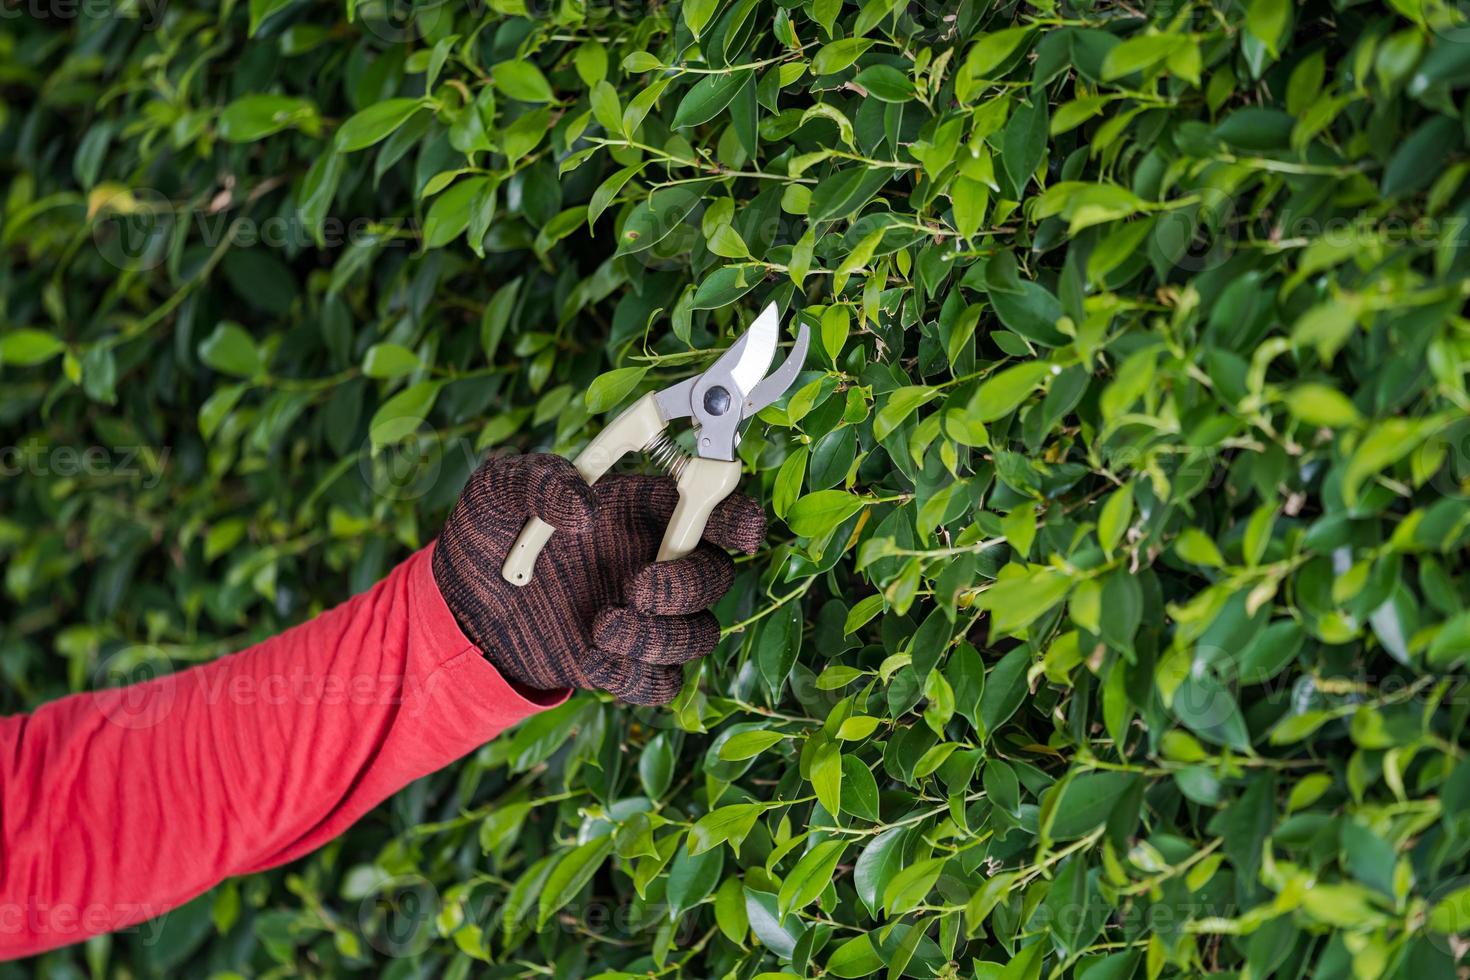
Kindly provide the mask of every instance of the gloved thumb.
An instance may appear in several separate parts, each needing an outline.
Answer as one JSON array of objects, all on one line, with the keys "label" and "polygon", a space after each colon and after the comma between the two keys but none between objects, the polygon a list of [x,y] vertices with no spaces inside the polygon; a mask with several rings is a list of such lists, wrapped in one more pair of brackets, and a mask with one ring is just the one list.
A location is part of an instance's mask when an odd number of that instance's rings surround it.
[{"label": "gloved thumb", "polygon": [[589,530],[595,521],[597,502],[592,489],[568,460],[553,454],[527,454],[519,456],[486,460],[471,482],[476,503],[516,519],[536,516],[558,530],[575,534]]}]

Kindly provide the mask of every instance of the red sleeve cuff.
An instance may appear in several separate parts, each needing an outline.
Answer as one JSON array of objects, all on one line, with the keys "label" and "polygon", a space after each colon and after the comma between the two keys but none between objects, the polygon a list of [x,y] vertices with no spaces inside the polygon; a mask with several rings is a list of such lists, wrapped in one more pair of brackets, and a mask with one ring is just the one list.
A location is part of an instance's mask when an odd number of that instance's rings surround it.
[{"label": "red sleeve cuff", "polygon": [[[503,676],[484,654],[465,634],[444,600],[432,573],[432,556],[438,541],[434,541],[408,558],[410,589],[415,598],[416,626],[425,635],[425,648],[435,651],[440,666],[455,671],[456,681],[480,689],[480,697],[505,706],[513,712],[523,711],[525,716],[556,706],[566,701],[572,692],[568,688],[545,690],[530,687]],[[502,721],[504,710],[495,713]]]}]

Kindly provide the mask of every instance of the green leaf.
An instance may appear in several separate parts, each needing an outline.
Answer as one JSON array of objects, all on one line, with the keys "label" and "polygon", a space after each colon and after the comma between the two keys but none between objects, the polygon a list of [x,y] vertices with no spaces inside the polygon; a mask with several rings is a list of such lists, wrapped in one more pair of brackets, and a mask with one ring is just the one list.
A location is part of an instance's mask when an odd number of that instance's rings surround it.
[{"label": "green leaf", "polygon": [[369,426],[370,439],[374,447],[398,442],[417,431],[426,421],[436,401],[443,382],[433,380],[420,382],[403,390],[382,404],[372,417]]},{"label": "green leaf", "polygon": [[882,228],[873,231],[854,247],[839,265],[833,276],[833,289],[835,293],[842,293],[851,275],[867,267],[886,233]]},{"label": "green leaf", "polygon": [[796,534],[807,537],[825,534],[862,509],[868,503],[861,498],[839,490],[822,490],[802,496],[792,505],[787,516],[787,523]]},{"label": "green leaf", "polygon": [[604,412],[618,405],[637,388],[648,371],[648,367],[633,367],[616,369],[605,373],[596,378],[589,387],[586,394],[586,403],[588,411],[594,413]]},{"label": "green leaf", "polygon": [[1448,669],[1470,655],[1470,609],[1451,618],[1440,627],[1429,644],[1427,655],[1430,665],[1442,669]]},{"label": "green leaf", "polygon": [[[0,335],[0,365],[32,366],[44,363],[65,350],[65,344],[50,333],[38,329],[23,328]],[[251,347],[252,354],[254,349],[252,342]]]},{"label": "green leaf", "polygon": [[883,440],[921,406],[940,393],[935,388],[919,385],[899,388],[892,392],[883,406],[875,415],[873,426],[873,434],[876,439]]},{"label": "green leaf", "polygon": [[906,829],[902,827],[892,827],[875,836],[863,849],[854,866],[853,876],[854,886],[859,897],[872,914],[876,915],[882,906],[881,901],[888,887],[903,865],[903,853],[906,840]]},{"label": "green leaf", "polygon": [[745,888],[745,894],[747,915],[751,930],[764,946],[781,958],[789,958],[793,955],[799,936],[793,932],[794,923],[788,923],[776,913],[776,895]]},{"label": "green leaf", "polygon": [[802,908],[814,901],[831,884],[834,872],[847,847],[846,841],[840,839],[818,843],[802,857],[791,871],[787,874],[778,894],[778,914],[783,917],[790,911]]},{"label": "green leaf", "polygon": [[696,290],[691,305],[694,310],[712,310],[729,306],[760,283],[759,275],[743,266],[727,266],[716,270],[703,280]]},{"label": "green leaf", "polygon": [[1027,693],[1025,678],[1030,661],[1029,651],[1022,647],[1017,647],[1006,654],[993,668],[983,683],[983,692],[980,699],[979,710],[982,726],[982,735],[993,733],[1016,712]]},{"label": "green leaf", "polygon": [[1215,744],[1228,746],[1240,752],[1249,751],[1250,738],[1238,705],[1228,689],[1207,671],[1197,670],[1191,672],[1175,690],[1170,707],[1176,717],[1200,737]]},{"label": "green leaf", "polygon": [[219,118],[218,131],[221,138],[227,141],[240,143],[255,141],[288,128],[299,128],[314,133],[319,127],[320,122],[315,105],[307,99],[276,95],[253,95],[237,99],[224,109]]},{"label": "green leaf", "polygon": [[982,422],[988,422],[1002,417],[1013,411],[1048,377],[1057,370],[1053,366],[1044,362],[1031,361],[1009,367],[986,379],[971,398],[969,412]]},{"label": "green leaf", "polygon": [[972,238],[983,226],[991,194],[989,185],[983,181],[960,174],[949,191],[954,210],[956,228],[961,238]]},{"label": "green leaf", "polygon": [[634,51],[625,56],[622,63],[623,70],[634,73],[641,73],[661,68],[664,63],[647,51]]},{"label": "green leaf", "polygon": [[408,98],[387,99],[371,105],[345,120],[337,132],[335,138],[337,149],[342,152],[353,152],[373,145],[384,139],[409,120],[422,106],[421,100]]},{"label": "green leaf", "polygon": [[668,789],[673,779],[675,758],[674,749],[666,733],[653,738],[644,748],[638,759],[639,777],[645,792],[651,800],[659,800]]},{"label": "green leaf", "polygon": [[756,664],[761,677],[765,682],[767,690],[774,694],[782,689],[798,657],[802,638],[801,625],[795,607],[788,607],[769,617],[760,632],[755,653]]},{"label": "green leaf", "polygon": [[879,971],[884,966],[885,961],[873,944],[872,938],[865,934],[848,940],[836,948],[828,959],[826,965],[826,974],[841,978],[853,978],[866,977]]},{"label": "green leaf", "polygon": [[1268,625],[1240,656],[1239,679],[1240,684],[1256,684],[1263,683],[1278,675],[1296,656],[1303,646],[1304,632],[1300,624],[1291,620],[1284,620]]},{"label": "green leaf", "polygon": [[1025,188],[1045,157],[1049,123],[1049,115],[1046,102],[1034,97],[1013,110],[1010,120],[1006,127],[1002,145],[1002,162],[1015,187]]},{"label": "green leaf", "polygon": [[1428,185],[1434,175],[1422,166],[1422,160],[1439,159],[1456,150],[1463,143],[1463,135],[1455,120],[1437,116],[1424,123],[1397,148],[1384,170],[1381,189],[1385,197],[1399,197],[1422,190]]},{"label": "green leaf", "polygon": [[824,34],[830,37],[833,33],[833,27],[836,17],[843,5],[843,0],[812,0],[812,17],[820,26]]},{"label": "green leaf", "polygon": [[1194,564],[1209,567],[1224,567],[1225,561],[1214,541],[1196,527],[1186,527],[1181,530],[1174,543],[1174,550],[1181,559]]},{"label": "green leaf", "polygon": [[899,869],[883,890],[883,907],[886,913],[891,916],[903,914],[921,904],[933,889],[944,866],[948,861],[949,857],[938,857],[917,862]]},{"label": "green leaf", "polygon": [[273,14],[289,5],[292,0],[250,0],[249,7],[249,34],[254,35],[262,24]]},{"label": "green leaf", "polygon": [[850,331],[851,318],[848,308],[843,305],[831,305],[823,312],[820,330],[822,346],[832,361],[836,362],[846,344]]},{"label": "green leaf", "polygon": [[1445,935],[1456,935],[1470,930],[1470,886],[1457,889],[1442,897],[1429,911],[1428,924],[1431,929]]},{"label": "green leaf", "polygon": [[485,188],[493,186],[491,177],[470,177],[457,182],[435,198],[427,213],[423,232],[425,249],[441,248],[453,241],[469,227],[475,214],[475,203]]},{"label": "green leaf", "polygon": [[991,612],[991,630],[993,635],[1013,634],[1023,629],[1064,597],[1072,584],[1070,577],[1056,570],[1040,568],[1023,575],[997,581],[978,599],[977,606]]},{"label": "green leaf", "polygon": [[1133,780],[1131,774],[1115,772],[1093,772],[1079,775],[1073,778],[1059,791],[1061,795],[1055,806],[1050,838],[1057,841],[1067,841],[1085,836],[1103,823]]},{"label": "green leaf", "polygon": [[811,768],[811,781],[819,802],[833,815],[841,812],[841,790],[843,779],[842,758],[839,745],[834,742],[826,742],[819,748],[812,759]]},{"label": "green leaf", "polygon": [[700,200],[700,188],[682,185],[655,191],[632,211],[624,223],[619,236],[618,254],[632,254],[651,248],[679,228],[691,211]]},{"label": "green leaf", "polygon": [[591,879],[612,851],[613,843],[611,836],[603,836],[587,842],[569,852],[558,861],[549,873],[541,890],[537,906],[537,927],[541,927],[559,910],[574,898]]},{"label": "green leaf", "polygon": [[1292,7],[1290,0],[1250,0],[1245,21],[1247,29],[1264,44],[1273,55],[1279,55],[1279,41],[1291,19]]},{"label": "green leaf", "polygon": [[771,499],[772,509],[777,517],[783,519],[787,516],[794,501],[799,497],[805,473],[809,451],[806,447],[800,447],[785,460],[777,473]]},{"label": "green leaf", "polygon": [[[253,337],[239,324],[223,320],[199,346],[199,357],[202,362],[220,372],[238,377],[250,378],[260,373],[264,367],[264,361]],[[0,347],[0,354],[5,353]]]},{"label": "green leaf", "polygon": [[325,247],[324,223],[329,209],[338,190],[345,164],[345,158],[340,152],[328,151],[319,156],[309,169],[302,184],[298,199],[298,215],[302,223],[310,232],[318,247]]},{"label": "green leaf", "polygon": [[731,877],[724,880],[716,891],[714,903],[714,911],[717,925],[726,938],[733,943],[744,945],[749,928],[749,921],[742,887],[738,878]]},{"label": "green leaf", "polygon": [[723,761],[740,761],[754,757],[784,740],[786,736],[778,732],[761,730],[745,732],[734,735],[721,746],[718,754]]},{"label": "green leaf", "polygon": [[374,378],[387,379],[403,376],[420,368],[423,364],[414,353],[401,345],[386,343],[371,346],[364,356],[362,368],[364,375]]},{"label": "green leaf", "polygon": [[[841,792],[841,811],[875,822],[880,819],[878,786],[872,772],[855,755],[844,755],[842,760],[843,776]],[[844,729],[856,719],[849,719],[843,724]],[[871,719],[875,727],[867,733],[876,729],[877,719]]]},{"label": "green leaf", "polygon": [[1131,523],[1134,514],[1132,485],[1125,485],[1109,495],[1100,512],[1098,522],[1098,536],[1105,553],[1111,556]]},{"label": "green leaf", "polygon": [[704,75],[693,85],[680,102],[673,121],[674,128],[686,128],[707,122],[725,110],[740,89],[753,75],[753,69],[745,69],[737,71]]},{"label": "green leaf", "polygon": [[1365,481],[1406,456],[1416,448],[1425,436],[1421,423],[1393,417],[1375,426],[1368,431],[1353,453],[1342,479],[1342,496],[1350,506],[1356,503],[1360,487]]},{"label": "green leaf", "polygon": [[1056,325],[1063,315],[1061,304],[1053,294],[1044,287],[1032,282],[1021,282],[1017,292],[992,290],[991,299],[997,315],[1010,330],[1035,343],[1048,347],[1061,346],[1067,339],[1058,331]]},{"label": "green leaf", "polygon": [[725,850],[716,848],[692,856],[686,848],[682,848],[674,858],[667,878],[666,893],[674,916],[697,905],[714,892],[723,872]]},{"label": "green leaf", "polygon": [[1297,386],[1287,393],[1286,401],[1291,414],[1306,425],[1333,428],[1338,428],[1353,425],[1360,421],[1359,413],[1351,401],[1336,390],[1325,385],[1309,383]]},{"label": "green leaf", "polygon": [[988,878],[975,892],[967,904],[965,913],[968,937],[978,934],[986,919],[1005,897],[1019,876],[1017,872],[1002,872]]},{"label": "green leaf", "polygon": [[860,38],[845,38],[825,44],[812,59],[812,72],[818,76],[835,74],[849,67],[875,43],[872,39]]},{"label": "green leaf", "polygon": [[1104,59],[1102,67],[1103,80],[1112,81],[1149,68],[1164,60],[1181,47],[1189,42],[1188,38],[1167,34],[1147,34],[1129,38],[1113,47]]},{"label": "green leaf", "polygon": [[682,5],[682,14],[685,24],[696,38],[700,37],[703,30],[713,16],[718,6],[718,0],[686,0]]},{"label": "green leaf", "polygon": [[219,428],[230,415],[248,389],[248,385],[240,384],[217,388],[200,408],[197,421],[200,433],[206,441],[212,440]]},{"label": "green leaf", "polygon": [[579,77],[585,85],[592,86],[606,78],[608,67],[608,54],[604,45],[595,41],[588,41],[578,46],[574,53],[574,65]]},{"label": "green leaf", "polygon": [[982,35],[968,51],[964,62],[965,72],[974,77],[986,78],[1015,52],[1032,32],[1031,27],[1019,26],[1000,30]]},{"label": "green leaf", "polygon": [[941,673],[931,670],[925,680],[924,695],[928,702],[924,715],[925,721],[934,731],[937,737],[943,738],[945,729],[955,710],[955,697],[952,689]]},{"label": "green leaf", "polygon": [[517,101],[536,104],[554,101],[555,96],[546,78],[535,64],[524,60],[502,61],[491,68],[491,76],[497,89],[503,92],[508,97]]},{"label": "green leaf", "polygon": [[1014,816],[1019,817],[1021,800],[1019,783],[1013,769],[1002,760],[994,760],[986,763],[983,772],[983,783],[987,796],[993,804]]},{"label": "green leaf", "polygon": [[697,820],[689,832],[688,845],[690,854],[696,855],[727,842],[734,848],[738,848],[753,827],[762,810],[760,804],[731,804],[714,810]]},{"label": "green leaf", "polygon": [[519,277],[499,287],[487,303],[480,323],[480,341],[486,362],[494,362],[496,353],[510,321],[516,302],[521,282]]},{"label": "green leaf", "polygon": [[860,71],[854,80],[855,84],[862,87],[869,95],[882,101],[892,103],[905,103],[913,100],[917,93],[913,81],[906,75],[890,65],[877,64],[869,66]]},{"label": "green leaf", "polygon": [[1298,344],[1315,346],[1322,360],[1330,362],[1336,353],[1350,337],[1355,327],[1360,308],[1357,299],[1348,297],[1340,297],[1315,306],[1298,320],[1292,330],[1292,341]]},{"label": "green leaf", "polygon": [[1291,744],[1302,740],[1315,732],[1333,717],[1331,713],[1323,711],[1307,711],[1299,714],[1290,714],[1281,719],[1271,730],[1270,737],[1271,744],[1280,745]]}]

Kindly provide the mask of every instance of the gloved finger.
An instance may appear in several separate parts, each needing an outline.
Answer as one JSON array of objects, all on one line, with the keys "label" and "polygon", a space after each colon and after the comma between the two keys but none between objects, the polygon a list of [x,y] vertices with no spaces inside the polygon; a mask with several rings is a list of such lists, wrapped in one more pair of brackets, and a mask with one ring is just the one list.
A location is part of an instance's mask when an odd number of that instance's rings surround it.
[{"label": "gloved finger", "polygon": [[[620,475],[605,478],[596,484],[596,491],[604,506],[628,515],[627,519],[635,521],[645,533],[661,537],[678,502],[678,492],[675,480],[665,477]],[[763,506],[745,494],[732,494],[717,505],[708,520],[702,536],[704,540],[726,549],[752,554],[758,549],[765,536],[766,518]]]},{"label": "gloved finger", "polygon": [[592,527],[596,517],[597,499],[592,489],[568,460],[553,454],[527,454],[514,457],[488,459],[477,471],[466,494],[470,503],[518,519],[534,515],[561,531],[580,533]]},{"label": "gloved finger", "polygon": [[706,610],[688,615],[664,616],[647,615],[625,607],[608,607],[599,611],[593,622],[593,639],[597,647],[608,653],[650,665],[681,664],[705,655],[712,651],[719,638],[719,625],[714,616]]},{"label": "gloved finger", "polygon": [[650,562],[633,575],[625,586],[625,599],[636,611],[657,616],[670,616],[690,614],[710,607],[728,591],[735,578],[734,563],[724,549],[703,541],[692,553],[684,557],[664,562]]},{"label": "gloved finger", "polygon": [[744,494],[732,494],[720,503],[711,514],[703,534],[703,539],[726,549],[738,551],[748,555],[754,554],[764,539],[766,531],[766,517],[764,509],[756,500]]},{"label": "gloved finger", "polygon": [[683,684],[682,673],[676,666],[654,666],[631,660],[603,650],[592,650],[583,664],[583,671],[591,684],[628,703],[653,706],[667,704],[677,696]]}]

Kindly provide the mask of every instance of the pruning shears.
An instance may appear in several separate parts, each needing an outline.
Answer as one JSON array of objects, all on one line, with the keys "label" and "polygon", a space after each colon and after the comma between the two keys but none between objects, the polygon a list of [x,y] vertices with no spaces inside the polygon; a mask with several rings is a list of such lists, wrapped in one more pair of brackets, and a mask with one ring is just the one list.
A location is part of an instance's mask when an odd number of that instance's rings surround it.
[{"label": "pruning shears", "polygon": [[[769,372],[780,334],[780,318],[774,303],[767,305],[747,330],[704,372],[666,388],[646,394],[609,423],[572,462],[586,482],[593,484],[619,459],[629,452],[646,452],[676,478],[679,498],[657,555],[659,562],[682,557],[694,549],[714,508],[734,490],[742,468],[735,455],[743,423],[787,392],[803,366],[809,344],[809,328],[801,324],[792,350],[777,370]],[[536,560],[554,530],[550,524],[534,517],[528,520],[511,549],[502,570],[504,579],[522,587],[531,581]],[[688,455],[664,432],[671,420],[691,418],[695,427],[695,456]]]}]

